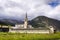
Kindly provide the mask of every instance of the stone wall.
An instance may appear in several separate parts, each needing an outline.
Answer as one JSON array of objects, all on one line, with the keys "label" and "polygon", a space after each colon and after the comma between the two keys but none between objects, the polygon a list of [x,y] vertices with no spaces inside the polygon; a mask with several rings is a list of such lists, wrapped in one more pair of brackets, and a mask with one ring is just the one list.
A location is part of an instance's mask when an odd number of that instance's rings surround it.
[{"label": "stone wall", "polygon": [[10,28],[9,32],[16,33],[49,33],[49,30],[11,30]]}]

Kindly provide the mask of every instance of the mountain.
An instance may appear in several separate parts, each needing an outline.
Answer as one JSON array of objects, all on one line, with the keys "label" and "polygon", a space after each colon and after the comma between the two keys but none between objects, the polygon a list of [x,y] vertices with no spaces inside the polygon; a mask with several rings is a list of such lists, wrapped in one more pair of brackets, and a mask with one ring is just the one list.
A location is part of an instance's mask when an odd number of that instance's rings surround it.
[{"label": "mountain", "polygon": [[30,24],[34,27],[36,28],[39,27],[46,27],[47,24],[49,26],[47,27],[52,26],[57,29],[60,30],[60,21],[55,19],[50,18],[43,16],[39,16],[35,18],[30,21],[29,24]]},{"label": "mountain", "polygon": [[[35,18],[29,21],[28,20],[29,24],[30,24],[34,27],[36,28],[41,27],[46,27],[47,24],[49,26],[47,27],[52,26],[57,29],[60,30],[60,21],[55,19],[50,18],[43,16],[39,16]],[[24,21],[15,19],[1,19],[0,17],[0,24],[3,25],[10,25],[14,26],[16,24],[20,24],[24,23]]]},{"label": "mountain", "polygon": [[13,26],[18,23],[19,24],[23,23],[23,21],[14,19],[0,19],[0,24],[3,25],[9,25]]}]

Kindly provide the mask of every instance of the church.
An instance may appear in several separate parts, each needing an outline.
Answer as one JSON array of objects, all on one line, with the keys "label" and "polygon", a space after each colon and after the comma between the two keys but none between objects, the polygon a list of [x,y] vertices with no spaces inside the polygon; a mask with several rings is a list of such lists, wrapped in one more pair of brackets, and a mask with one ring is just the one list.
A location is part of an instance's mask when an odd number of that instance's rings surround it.
[{"label": "church", "polygon": [[42,27],[36,28],[32,27],[33,26],[28,24],[28,19],[27,12],[25,16],[24,23],[22,24],[16,24],[15,27],[13,27],[9,28],[9,32],[14,33],[49,33],[47,34],[51,33],[54,33],[54,29],[51,25],[49,28]]},{"label": "church", "polygon": [[28,23],[27,12],[25,18],[25,19],[23,24],[15,24],[15,27],[11,27],[14,29],[14,28],[19,29],[19,28],[22,29],[33,28],[31,24],[30,26]]}]

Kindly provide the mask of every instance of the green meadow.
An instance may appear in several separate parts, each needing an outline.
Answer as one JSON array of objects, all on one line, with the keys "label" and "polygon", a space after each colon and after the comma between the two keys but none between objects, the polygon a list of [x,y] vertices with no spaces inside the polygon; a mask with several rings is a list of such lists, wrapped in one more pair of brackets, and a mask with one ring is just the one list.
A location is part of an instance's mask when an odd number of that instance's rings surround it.
[{"label": "green meadow", "polygon": [[32,33],[34,34],[22,33],[7,33],[1,32],[0,35],[0,40],[60,40],[60,31],[59,33],[51,34],[36,34]]}]

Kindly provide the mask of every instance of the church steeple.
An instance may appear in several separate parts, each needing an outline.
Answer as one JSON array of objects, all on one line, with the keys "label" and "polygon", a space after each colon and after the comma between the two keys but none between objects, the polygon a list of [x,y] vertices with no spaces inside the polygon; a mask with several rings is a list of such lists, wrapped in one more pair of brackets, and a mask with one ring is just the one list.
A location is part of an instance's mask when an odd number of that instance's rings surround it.
[{"label": "church steeple", "polygon": [[25,21],[28,21],[27,15],[27,11],[26,13],[25,17]]},{"label": "church steeple", "polygon": [[28,28],[28,23],[27,12],[26,13],[24,23],[24,28]]}]

